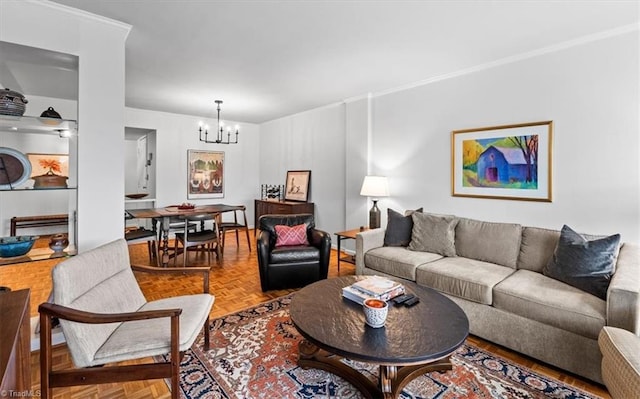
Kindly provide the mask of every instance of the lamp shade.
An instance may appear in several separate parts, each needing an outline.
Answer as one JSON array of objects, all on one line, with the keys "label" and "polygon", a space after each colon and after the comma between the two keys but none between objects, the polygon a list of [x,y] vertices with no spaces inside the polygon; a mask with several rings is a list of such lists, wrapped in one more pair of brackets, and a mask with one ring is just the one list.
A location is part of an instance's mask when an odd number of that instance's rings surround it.
[{"label": "lamp shade", "polygon": [[383,176],[366,176],[363,182],[361,190],[360,195],[365,196],[372,197],[376,198],[389,196],[387,177]]}]

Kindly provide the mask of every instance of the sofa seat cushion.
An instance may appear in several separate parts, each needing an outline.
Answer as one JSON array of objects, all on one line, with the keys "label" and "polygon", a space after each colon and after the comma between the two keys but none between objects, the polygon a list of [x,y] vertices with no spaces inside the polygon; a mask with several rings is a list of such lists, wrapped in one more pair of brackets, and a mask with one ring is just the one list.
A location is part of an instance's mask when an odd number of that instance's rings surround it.
[{"label": "sofa seat cushion", "polygon": [[519,270],[494,288],[494,307],[549,325],[573,332],[591,339],[597,339],[598,335],[606,320],[606,305],[605,301],[574,287],[532,271],[526,270]]},{"label": "sofa seat cushion", "polygon": [[[105,364],[130,359],[133,353],[140,357],[153,356],[167,353],[170,348],[170,317],[122,323],[96,353],[94,364]],[[150,302],[142,306],[138,311],[149,311],[163,309],[171,309],[179,308],[183,311],[180,316],[179,345],[179,351],[185,351],[191,347],[201,330],[213,304],[215,298],[209,294],[195,294],[162,299]]]},{"label": "sofa seat cushion", "polygon": [[416,268],[423,264],[435,261],[443,257],[440,255],[428,252],[421,252],[411,251],[403,247],[380,247],[367,251],[364,256],[365,267],[394,276],[412,281],[416,281]]},{"label": "sofa seat cushion", "polygon": [[512,268],[467,258],[456,257],[454,258],[444,258],[437,261],[421,265],[416,269],[416,283],[430,287],[444,293],[478,303],[489,305],[493,304],[492,288],[514,272]]},{"label": "sofa seat cushion", "polygon": [[319,249],[313,246],[297,245],[293,246],[283,246],[274,248],[271,253],[270,264],[277,264],[297,262],[307,262],[318,261],[320,258],[320,253]]}]

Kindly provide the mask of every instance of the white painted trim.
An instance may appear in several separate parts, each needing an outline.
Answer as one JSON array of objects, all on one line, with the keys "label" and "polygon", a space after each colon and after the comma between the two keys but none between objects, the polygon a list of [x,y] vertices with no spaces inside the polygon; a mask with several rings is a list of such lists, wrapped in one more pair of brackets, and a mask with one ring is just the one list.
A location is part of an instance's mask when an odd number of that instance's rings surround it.
[{"label": "white painted trim", "polygon": [[284,119],[286,119],[300,115],[305,114],[309,112],[330,108],[341,106],[343,106],[347,103],[343,100],[341,101],[335,102],[309,109],[298,112],[267,121],[258,123],[255,123],[255,125],[261,125],[273,122]]},{"label": "white painted trim", "polygon": [[368,92],[367,97],[367,175],[371,175],[372,171],[373,143],[373,127],[372,129],[373,121],[372,109],[373,107],[373,94]]},{"label": "white painted trim", "polygon": [[47,7],[92,20],[93,21],[106,24],[126,30],[125,41],[132,28],[132,25],[119,21],[92,13],[47,0],[24,0],[27,2],[47,6]]},{"label": "white painted trim", "polygon": [[524,53],[507,57],[493,61],[445,74],[393,88],[384,90],[374,93],[373,97],[378,97],[394,93],[457,77],[520,61],[546,54],[570,48],[576,46],[632,32],[640,28],[640,23],[621,26],[617,28],[585,36]]}]

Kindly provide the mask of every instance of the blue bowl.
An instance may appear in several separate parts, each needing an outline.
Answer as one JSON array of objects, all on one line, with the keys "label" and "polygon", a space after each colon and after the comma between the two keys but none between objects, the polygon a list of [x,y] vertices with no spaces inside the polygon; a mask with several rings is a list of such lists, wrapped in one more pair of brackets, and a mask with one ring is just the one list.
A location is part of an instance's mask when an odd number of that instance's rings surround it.
[{"label": "blue bowl", "polygon": [[24,255],[30,251],[34,244],[35,240],[39,238],[38,236],[12,236],[0,238],[0,257],[4,258],[11,257],[15,257]]}]

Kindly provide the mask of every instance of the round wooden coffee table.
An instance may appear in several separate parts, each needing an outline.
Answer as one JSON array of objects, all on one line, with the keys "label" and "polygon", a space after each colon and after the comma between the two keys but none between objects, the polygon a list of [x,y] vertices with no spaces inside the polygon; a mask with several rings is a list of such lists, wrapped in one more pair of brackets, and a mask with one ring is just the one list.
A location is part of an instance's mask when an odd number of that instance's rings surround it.
[{"label": "round wooden coffee table", "polygon": [[[304,368],[318,368],[340,376],[351,383],[368,398],[397,398],[404,387],[413,379],[427,372],[451,370],[450,355],[463,344],[469,333],[469,322],[462,309],[449,299],[435,290],[404,281],[406,289],[420,298],[420,302],[411,308],[391,304],[385,326],[381,328],[371,328],[365,324],[362,306],[342,297],[342,288],[366,276],[350,276],[322,280],[307,286],[296,293],[291,301],[290,313],[293,323],[304,339],[300,342],[298,364]],[[375,384],[362,374],[341,361],[341,357],[379,365],[379,385]]]}]

